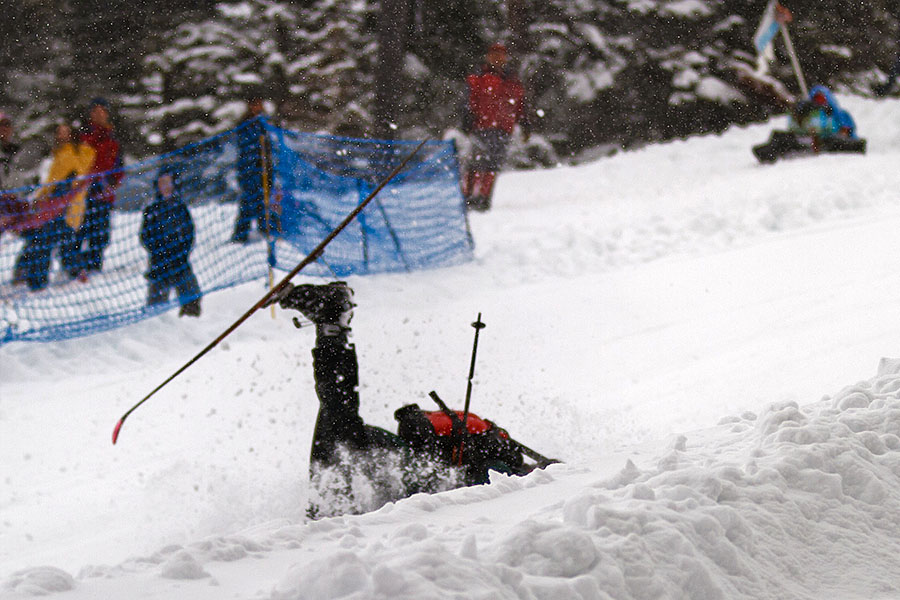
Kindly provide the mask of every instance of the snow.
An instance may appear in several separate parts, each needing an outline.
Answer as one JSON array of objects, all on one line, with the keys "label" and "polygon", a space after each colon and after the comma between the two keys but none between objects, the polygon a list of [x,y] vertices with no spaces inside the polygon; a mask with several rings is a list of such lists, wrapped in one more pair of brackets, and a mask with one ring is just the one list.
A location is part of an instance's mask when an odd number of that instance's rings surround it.
[{"label": "snow", "polygon": [[587,102],[594,98],[597,90],[608,89],[614,84],[614,71],[601,64],[589,71],[585,72],[576,72],[566,73],[565,76],[567,91],[570,96],[582,102]]},{"label": "snow", "polygon": [[705,76],[697,84],[696,91],[698,97],[721,103],[740,102],[745,100],[744,96],[734,88],[718,78],[710,76]]},{"label": "snow", "polygon": [[676,72],[672,79],[672,83],[673,87],[681,89],[689,89],[695,86],[700,81],[700,76],[695,69],[687,68]]},{"label": "snow", "polygon": [[707,17],[713,14],[707,3],[697,0],[675,0],[667,3],[660,8],[660,15],[668,15],[685,18],[700,18]]},{"label": "snow", "polygon": [[748,150],[782,120],[622,153],[582,166],[501,175],[493,211],[471,216],[477,261],[441,271],[350,279],[359,305],[353,324],[360,357],[362,410],[367,422],[391,428],[393,411],[407,401],[427,406],[431,388],[455,405],[463,398],[471,348],[471,320],[484,313],[472,407],[530,446],[567,461],[523,478],[495,476],[490,485],[412,497],[364,515],[306,522],[308,452],[316,407],[311,372],[312,331],[292,327],[289,314],[262,311],[130,417],[115,448],[108,442],[115,419],[258,299],[262,282],[207,296],[201,320],[183,321],[171,314],[82,340],[47,344],[10,344],[0,349],[0,597],[120,598],[265,599],[346,598],[730,598],[900,598],[900,368],[897,319],[900,132],[900,102],[841,98],[870,142],[868,156],[824,156],[759,167]]}]

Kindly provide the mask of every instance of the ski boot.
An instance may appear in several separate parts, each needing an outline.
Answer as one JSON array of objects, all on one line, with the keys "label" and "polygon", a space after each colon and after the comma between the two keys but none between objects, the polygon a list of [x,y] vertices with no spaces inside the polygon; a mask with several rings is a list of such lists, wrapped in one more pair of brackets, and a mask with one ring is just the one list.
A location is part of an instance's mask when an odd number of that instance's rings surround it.
[{"label": "ski boot", "polygon": [[343,280],[321,285],[303,284],[295,286],[290,284],[268,304],[276,302],[283,308],[297,310],[316,325],[318,332],[327,335],[337,335],[349,330],[355,304],[352,301],[353,291]]}]

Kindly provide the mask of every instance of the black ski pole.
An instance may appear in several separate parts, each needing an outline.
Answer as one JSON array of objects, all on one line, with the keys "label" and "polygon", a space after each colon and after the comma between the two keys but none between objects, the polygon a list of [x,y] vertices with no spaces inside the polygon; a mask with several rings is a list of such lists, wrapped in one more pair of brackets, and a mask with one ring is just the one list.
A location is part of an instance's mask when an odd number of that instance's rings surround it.
[{"label": "black ski pole", "polygon": [[456,459],[453,455],[454,452],[458,452],[458,462],[461,467],[462,463],[462,453],[464,448],[465,440],[468,435],[468,430],[466,422],[460,419],[459,415],[448,407],[434,390],[428,394],[435,402],[441,410],[444,413],[450,418],[452,426],[451,441],[451,462]]},{"label": "black ski pole", "polygon": [[472,353],[470,366],[470,370],[468,376],[466,396],[462,421],[467,428],[467,420],[469,412],[470,403],[472,388],[472,382],[476,361],[476,357],[479,334],[480,330],[487,326],[481,320],[481,314],[479,311],[476,321],[471,324],[475,329],[475,333]]},{"label": "black ski pole", "polygon": [[463,423],[458,415],[450,409],[433,389],[429,394],[429,395],[435,402],[441,410],[443,412],[450,418],[452,423],[455,428]]},{"label": "black ski pole", "polygon": [[509,437],[508,441],[515,445],[518,450],[530,458],[536,461],[537,465],[542,468],[552,464],[560,463],[560,460],[548,458],[519,442]]},{"label": "black ski pole", "polygon": [[[536,461],[537,465],[542,468],[552,464],[560,463],[561,461],[547,457],[541,454],[520,442],[509,437],[507,432],[504,431],[507,437],[506,439],[518,449],[523,454]],[[463,427],[461,418],[447,406],[435,391],[431,391],[429,395],[443,412],[450,418],[453,426],[454,432]]]},{"label": "black ski pole", "polygon": [[408,163],[430,139],[426,139],[421,142],[355,209],[348,214],[340,224],[336,227],[293,269],[275,286],[270,289],[265,295],[240,317],[196,355],[171,375],[122,415],[115,426],[112,437],[112,443],[116,444],[121,428],[128,416],[160,390],[216,346],[243,323],[256,311],[286,288],[291,279],[304,268],[316,260],[323,252],[325,248],[349,223],[353,221],[369,203]]}]

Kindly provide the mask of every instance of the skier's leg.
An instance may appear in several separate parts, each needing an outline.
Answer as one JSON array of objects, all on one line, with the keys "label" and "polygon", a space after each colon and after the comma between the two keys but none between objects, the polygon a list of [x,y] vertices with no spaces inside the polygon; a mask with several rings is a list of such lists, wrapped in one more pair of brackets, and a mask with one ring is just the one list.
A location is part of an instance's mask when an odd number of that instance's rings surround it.
[{"label": "skier's leg", "polygon": [[365,426],[359,414],[358,377],[358,364],[355,348],[348,340],[353,304],[351,300],[352,290],[343,282],[335,282],[324,285],[296,285],[278,301],[283,308],[297,310],[316,324],[316,346],[312,351],[316,391],[320,404],[313,440],[311,463],[331,463],[337,461],[336,450],[341,444],[356,449],[364,449],[368,446]]},{"label": "skier's leg", "polygon": [[358,363],[354,345],[349,343],[346,334],[329,335],[318,327],[316,346],[312,352],[316,393],[320,403],[313,439],[311,454],[311,463],[329,464],[337,461],[336,450],[341,444],[354,449],[364,449],[368,446],[365,427],[359,413],[358,376]]}]

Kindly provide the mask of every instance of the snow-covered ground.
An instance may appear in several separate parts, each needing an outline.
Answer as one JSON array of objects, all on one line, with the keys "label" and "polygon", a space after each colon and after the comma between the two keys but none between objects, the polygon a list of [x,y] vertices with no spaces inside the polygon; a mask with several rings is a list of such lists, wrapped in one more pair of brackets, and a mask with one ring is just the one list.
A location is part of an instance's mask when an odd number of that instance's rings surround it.
[{"label": "snow-covered ground", "polygon": [[900,327],[900,101],[845,100],[869,142],[869,155],[790,160],[774,166],[757,166],[748,147],[764,140],[772,125],[758,125],[624,153],[586,166],[502,175],[493,212],[471,216],[477,261],[442,271],[351,279],[359,306],[354,321],[364,418],[391,429],[393,409],[412,400],[429,407],[429,389],[458,404],[464,395],[475,314],[484,313],[472,409],[506,427],[518,440],[566,462],[522,478],[498,477],[491,485],[408,499],[364,516],[305,521],[308,451],[317,406],[311,376],[312,330],[295,330],[286,314],[263,311],[129,418],[115,447],[109,441],[119,415],[208,342],[260,295],[262,282],[208,296],[201,320],[179,320],[172,314],[94,337],[52,344],[11,344],[0,349],[0,597],[16,597],[66,590],[59,598],[417,598],[846,598],[900,599],[900,361]]}]

